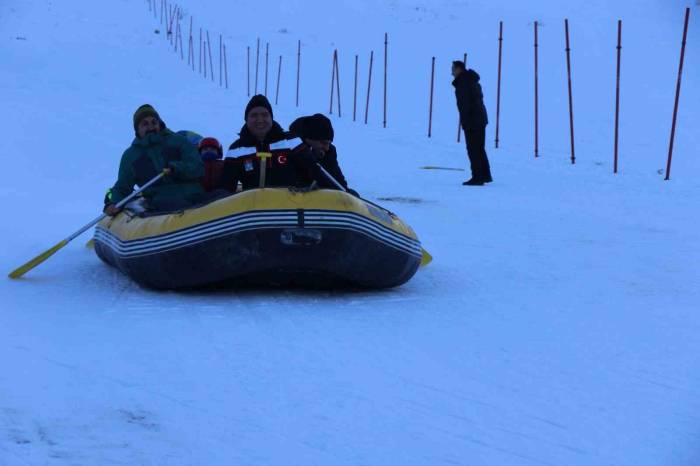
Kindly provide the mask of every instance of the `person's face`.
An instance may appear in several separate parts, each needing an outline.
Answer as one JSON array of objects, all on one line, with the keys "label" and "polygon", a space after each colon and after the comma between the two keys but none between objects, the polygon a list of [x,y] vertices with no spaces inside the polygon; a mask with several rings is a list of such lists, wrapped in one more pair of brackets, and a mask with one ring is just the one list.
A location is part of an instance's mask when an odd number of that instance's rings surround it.
[{"label": "person's face", "polygon": [[456,78],[460,73],[461,71],[461,69],[453,65],[451,69],[451,72],[452,76]]},{"label": "person's face", "polygon": [[331,141],[327,140],[306,139],[306,143],[312,148],[325,154],[327,152],[330,150]]},{"label": "person's face", "polygon": [[272,126],[272,118],[270,113],[265,107],[253,107],[248,114],[246,121],[246,125],[251,133],[259,140],[262,141],[266,135],[270,130]]},{"label": "person's face", "polygon": [[143,138],[148,134],[160,132],[160,121],[157,117],[153,116],[147,116],[140,121],[137,127],[137,131],[139,138]]},{"label": "person's face", "polygon": [[217,149],[213,147],[208,146],[201,149],[200,154],[203,160],[219,159],[219,154]]}]

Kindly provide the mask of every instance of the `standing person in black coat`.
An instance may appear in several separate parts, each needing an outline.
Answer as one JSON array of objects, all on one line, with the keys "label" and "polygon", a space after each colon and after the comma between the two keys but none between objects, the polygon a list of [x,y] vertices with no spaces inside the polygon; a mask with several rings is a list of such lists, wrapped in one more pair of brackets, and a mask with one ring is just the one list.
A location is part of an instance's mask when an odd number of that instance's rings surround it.
[{"label": "standing person in black coat", "polygon": [[492,182],[490,167],[485,148],[485,130],[488,120],[486,109],[483,102],[483,96],[481,87],[479,83],[480,77],[474,70],[466,69],[463,61],[453,61],[452,68],[452,74],[455,79],[452,83],[455,89],[457,104],[460,116],[460,122],[464,132],[468,155],[470,161],[472,177],[462,185],[477,186]]},{"label": "standing person in black coat", "polygon": [[303,154],[307,157],[311,156],[307,178],[308,182],[315,180],[320,188],[329,189],[337,189],[337,186],[322,173],[315,164],[317,163],[324,169],[349,193],[359,197],[358,193],[350,188],[338,163],[336,147],[332,143],[334,136],[334,131],[330,120],[322,114],[315,114],[311,116],[300,117],[290,125],[289,132],[303,140],[304,144],[310,148],[310,154]]}]

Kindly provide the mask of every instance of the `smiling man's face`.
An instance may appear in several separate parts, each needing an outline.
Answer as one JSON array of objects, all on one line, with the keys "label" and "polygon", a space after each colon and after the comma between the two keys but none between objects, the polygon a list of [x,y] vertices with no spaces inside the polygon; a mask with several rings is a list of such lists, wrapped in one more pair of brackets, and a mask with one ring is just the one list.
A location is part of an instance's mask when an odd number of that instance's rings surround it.
[{"label": "smiling man's face", "polygon": [[272,127],[272,117],[269,111],[264,107],[255,107],[250,110],[246,119],[246,125],[250,132],[260,141],[264,140],[265,137]]}]

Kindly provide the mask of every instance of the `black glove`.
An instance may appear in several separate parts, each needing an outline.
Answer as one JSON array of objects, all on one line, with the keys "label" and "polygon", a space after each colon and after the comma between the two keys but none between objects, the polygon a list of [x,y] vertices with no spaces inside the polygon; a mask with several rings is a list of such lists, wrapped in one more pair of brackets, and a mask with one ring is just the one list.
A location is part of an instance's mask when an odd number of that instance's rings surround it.
[{"label": "black glove", "polygon": [[352,195],[358,198],[360,198],[360,196],[358,192],[352,189],[348,188],[346,189],[347,193]]},{"label": "black glove", "polygon": [[162,151],[162,154],[165,160],[165,167],[170,170],[169,176],[177,179],[178,173],[174,163],[181,160],[182,156],[181,152],[179,148],[170,146],[166,146]]}]

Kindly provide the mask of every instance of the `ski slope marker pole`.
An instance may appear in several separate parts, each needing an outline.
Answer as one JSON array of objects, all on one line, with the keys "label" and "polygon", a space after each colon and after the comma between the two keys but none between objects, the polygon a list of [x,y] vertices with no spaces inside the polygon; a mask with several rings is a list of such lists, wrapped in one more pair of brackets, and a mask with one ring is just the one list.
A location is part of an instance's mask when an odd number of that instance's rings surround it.
[{"label": "ski slope marker pole", "polygon": [[338,117],[342,117],[341,105],[340,88],[339,62],[337,48],[335,51],[335,68],[336,82],[336,86],[338,106]]},{"label": "ski slope marker pole", "polygon": [[358,62],[359,58],[357,54],[355,56],[354,80],[354,84],[353,105],[353,121],[356,121],[357,95],[358,73]]},{"label": "ski slope marker pole", "polygon": [[[108,215],[104,213],[93,220],[68,237],[11,272],[8,277],[14,279],[20,278],[30,270],[41,264],[71,241],[96,224]],[[116,208],[120,208],[143,191],[158,181],[168,173],[168,169],[166,169],[141,187],[133,192],[115,205]]]},{"label": "ski slope marker pole", "polygon": [[281,75],[282,59],[282,55],[279,56],[278,66],[277,81],[276,90],[275,101],[275,105],[278,105],[278,101],[280,84]]},{"label": "ski slope marker pole", "polygon": [[224,42],[223,47],[223,54],[224,66],[224,70],[225,88],[228,89],[229,87],[228,82],[227,61],[227,59],[226,46]]},{"label": "ski slope marker pole", "polygon": [[265,60],[265,73],[264,90],[264,94],[267,98],[268,92],[268,80],[269,58],[269,42],[266,43]]},{"label": "ski slope marker pole", "polygon": [[373,57],[373,51],[371,51],[369,64],[368,81],[366,97],[366,101],[365,116],[364,123],[367,124],[368,122],[368,114],[370,98],[371,82],[372,77]]},{"label": "ski slope marker pole", "polygon": [[214,82],[213,62],[212,59],[211,50],[211,46],[209,34],[209,32],[207,29],[207,44],[209,59],[210,68],[210,73],[211,81]]},{"label": "ski slope marker pole", "polygon": [[258,38],[257,37],[256,56],[255,72],[254,89],[254,94],[257,95],[258,93],[258,77],[259,69],[260,47],[260,39]]},{"label": "ski slope marker pole", "polygon": [[433,100],[434,82],[435,60],[435,56],[432,57],[431,66],[430,94],[429,101],[429,117],[428,134],[429,139],[432,134],[432,120]]},{"label": "ski slope marker pole", "polygon": [[620,77],[621,55],[622,20],[618,20],[617,51],[616,85],[615,119],[614,138],[614,174],[618,174],[618,152],[619,130],[619,110],[620,88]]},{"label": "ski slope marker pole", "polygon": [[682,74],[684,59],[686,40],[687,36],[690,8],[686,8],[685,14],[684,27],[681,50],[679,67],[676,90],[673,116],[672,125],[666,171],[665,180],[669,180],[671,167],[673,147],[674,141],[676,124],[681,84]]},{"label": "ski slope marker pole", "polygon": [[497,94],[496,117],[495,144],[495,149],[499,148],[499,132],[500,114],[501,74],[502,52],[502,46],[503,38],[502,34],[503,30],[503,21],[499,21],[499,36],[498,43],[499,41],[498,54],[498,63],[497,86]]},{"label": "ski slope marker pole", "polygon": [[332,77],[330,91],[330,97],[329,114],[333,114],[334,91],[335,83],[335,79],[336,67],[335,67],[337,56],[334,51],[332,63]]},{"label": "ski slope marker pole", "polygon": [[534,124],[535,135],[534,140],[534,154],[536,159],[538,156],[538,95],[538,21],[535,21],[534,24],[534,115],[535,119]]},{"label": "ski slope marker pole", "polygon": [[387,124],[387,79],[388,57],[388,33],[385,33],[384,50],[384,100],[383,123],[383,127],[386,128]]},{"label": "ski slope marker pole", "polygon": [[570,133],[571,157],[571,165],[575,164],[574,134],[573,111],[572,88],[571,76],[570,53],[569,32],[568,19],[565,19],[566,55],[568,82],[568,95],[569,111]]},{"label": "ski slope marker pole", "polygon": [[[459,115],[458,114],[457,134],[457,142],[460,143],[461,139],[461,119]],[[467,53],[465,52],[463,57],[463,61],[465,65],[465,70],[467,67]]]},{"label": "ski slope marker pole", "polygon": [[296,107],[299,107],[299,99],[300,79],[300,74],[301,52],[301,42],[299,39],[298,42],[297,65],[296,82]]}]

